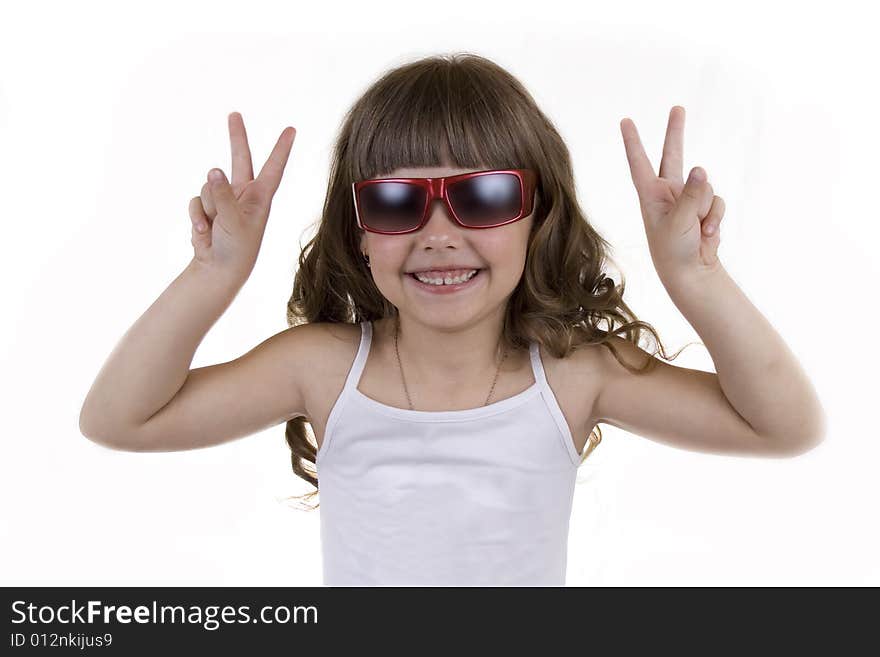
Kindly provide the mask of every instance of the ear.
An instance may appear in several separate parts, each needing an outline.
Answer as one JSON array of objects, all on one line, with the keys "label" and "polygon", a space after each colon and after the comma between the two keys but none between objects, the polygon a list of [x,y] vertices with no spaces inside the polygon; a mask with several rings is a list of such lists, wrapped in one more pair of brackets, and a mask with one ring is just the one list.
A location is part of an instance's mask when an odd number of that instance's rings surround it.
[{"label": "ear", "polygon": [[360,241],[359,248],[361,253],[365,253],[366,251],[367,240],[366,239],[366,231],[360,229],[361,236],[360,237]]}]

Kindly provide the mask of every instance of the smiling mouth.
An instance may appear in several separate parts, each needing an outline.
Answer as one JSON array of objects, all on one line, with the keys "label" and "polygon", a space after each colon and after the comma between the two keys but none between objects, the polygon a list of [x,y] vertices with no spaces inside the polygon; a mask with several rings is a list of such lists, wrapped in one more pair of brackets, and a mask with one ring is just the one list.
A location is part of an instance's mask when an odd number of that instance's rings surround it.
[{"label": "smiling mouth", "polygon": [[427,283],[420,280],[415,276],[415,273],[406,273],[407,276],[412,279],[416,285],[428,291],[453,291],[466,288],[472,285],[474,281],[478,280],[482,275],[485,270],[484,268],[478,268],[474,274],[470,278],[458,283]]}]

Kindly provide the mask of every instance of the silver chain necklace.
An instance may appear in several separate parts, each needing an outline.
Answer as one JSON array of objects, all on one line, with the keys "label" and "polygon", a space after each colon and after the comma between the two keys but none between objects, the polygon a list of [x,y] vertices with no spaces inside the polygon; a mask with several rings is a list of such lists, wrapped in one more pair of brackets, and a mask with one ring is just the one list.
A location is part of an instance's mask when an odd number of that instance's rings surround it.
[{"label": "silver chain necklace", "polygon": [[[399,324],[399,317],[398,315],[395,325],[395,333],[394,337],[396,354],[403,384],[409,405],[410,410],[414,410],[408,389],[406,385],[405,379],[400,359],[398,346]],[[500,372],[501,366],[506,358],[507,354],[507,348],[505,346],[502,358],[499,364],[488,396],[484,405],[487,406],[494,390]]]}]

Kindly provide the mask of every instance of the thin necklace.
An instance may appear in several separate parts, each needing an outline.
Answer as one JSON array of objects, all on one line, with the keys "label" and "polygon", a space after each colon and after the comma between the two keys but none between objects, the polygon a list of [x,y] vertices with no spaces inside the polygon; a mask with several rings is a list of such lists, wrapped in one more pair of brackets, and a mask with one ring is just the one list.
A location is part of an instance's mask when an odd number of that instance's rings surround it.
[{"label": "thin necklace", "polygon": [[[406,385],[405,379],[400,359],[398,345],[399,323],[399,317],[398,315],[395,325],[395,333],[394,337],[396,354],[403,384],[409,405],[410,410],[414,410],[408,389]],[[484,405],[487,406],[494,390],[500,371],[501,366],[506,358],[507,354],[506,344],[505,346],[502,358],[499,364],[488,396]]]}]

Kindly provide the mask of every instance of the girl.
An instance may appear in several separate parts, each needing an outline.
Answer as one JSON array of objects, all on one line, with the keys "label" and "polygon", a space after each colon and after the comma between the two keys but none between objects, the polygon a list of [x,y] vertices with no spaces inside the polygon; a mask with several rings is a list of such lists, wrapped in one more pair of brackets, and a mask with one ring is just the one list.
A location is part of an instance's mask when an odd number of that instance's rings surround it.
[{"label": "girl", "polygon": [[231,179],[215,168],[190,206],[194,257],[183,272],[121,339],[97,377],[81,409],[81,433],[107,447],[137,451],[185,450],[226,442],[285,422],[294,472],[320,489],[324,582],[331,585],[564,585],[568,528],[577,467],[601,439],[600,421],[683,449],[768,456],[793,456],[814,447],[824,435],[824,415],[812,386],[782,340],[726,273],[717,256],[724,205],[698,166],[682,181],[684,108],[672,107],[658,177],[630,120],[621,121],[622,136],[655,268],[672,300],[705,342],[719,373],[674,367],[639,348],[643,330],[651,334],[665,360],[669,360],[652,325],[637,319],[623,300],[624,287],[604,274],[609,245],[589,224],[576,199],[570,156],[560,135],[516,78],[486,58],[465,54],[424,59],[390,71],[369,88],[348,112],[336,145],[326,199],[316,234],[302,251],[288,307],[288,328],[233,361],[189,370],[195,349],[247,279],[256,260],[268,216],[296,131],[286,127],[256,179],[241,115],[230,113]]}]

